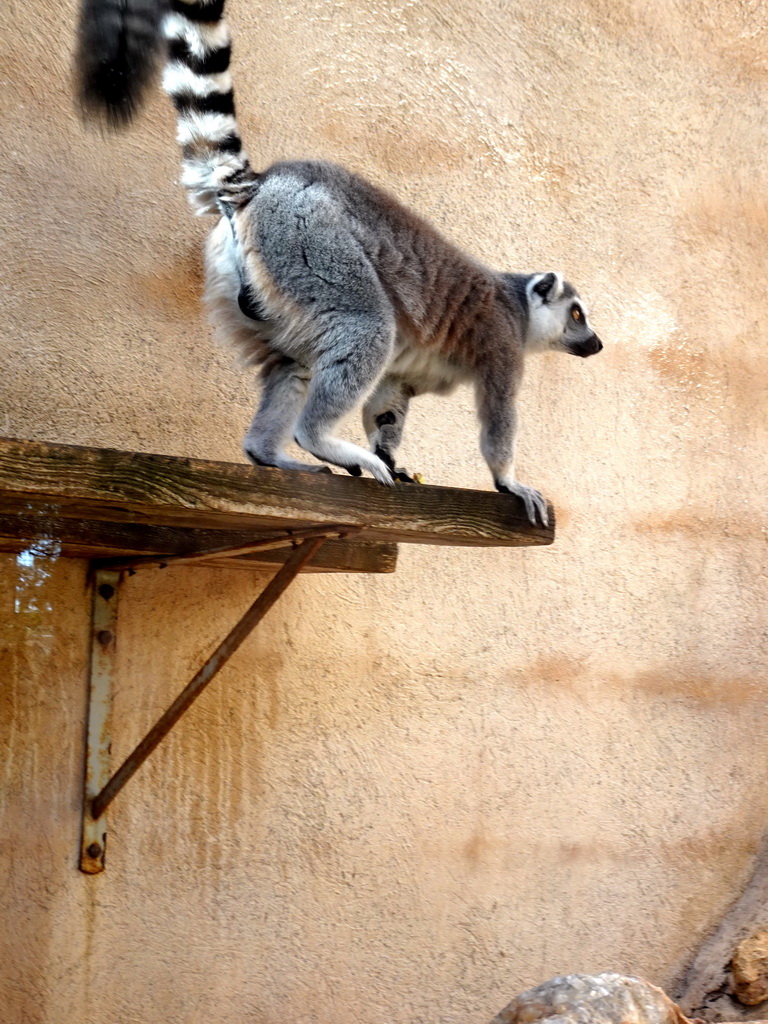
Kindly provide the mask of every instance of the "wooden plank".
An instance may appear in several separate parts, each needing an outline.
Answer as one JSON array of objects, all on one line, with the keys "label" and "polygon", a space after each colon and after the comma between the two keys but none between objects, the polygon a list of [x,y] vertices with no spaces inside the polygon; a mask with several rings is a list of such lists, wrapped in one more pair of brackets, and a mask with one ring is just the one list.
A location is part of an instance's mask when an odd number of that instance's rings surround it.
[{"label": "wooden plank", "polygon": [[[36,514],[0,515],[0,552],[19,552],[39,539],[54,538],[61,544],[61,554],[66,557],[87,558],[104,558],[135,555],[178,554],[225,545],[232,547],[244,545],[259,537],[259,531],[204,530],[125,523],[101,522],[88,519],[66,518],[48,515],[44,510]],[[396,571],[397,545],[388,543],[328,540],[314,556],[303,572],[347,572],[388,573]],[[257,570],[261,567],[283,564],[292,549],[284,548],[231,559],[210,561],[203,564]]]},{"label": "wooden plank", "polygon": [[44,514],[61,519],[84,518],[93,521],[165,527],[221,530],[276,529],[310,525],[343,524],[363,527],[360,540],[472,546],[522,546],[551,544],[555,528],[530,525],[518,498],[493,492],[400,483],[389,489],[372,480],[339,475],[290,473],[245,465],[15,440],[0,440],[0,515]]}]

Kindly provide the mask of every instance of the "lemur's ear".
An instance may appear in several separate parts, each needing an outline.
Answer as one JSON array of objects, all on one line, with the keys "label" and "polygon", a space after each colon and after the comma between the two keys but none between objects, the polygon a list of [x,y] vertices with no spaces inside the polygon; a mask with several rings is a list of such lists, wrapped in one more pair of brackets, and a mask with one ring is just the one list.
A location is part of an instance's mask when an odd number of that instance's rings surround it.
[{"label": "lemur's ear", "polygon": [[552,302],[557,300],[563,294],[563,281],[562,277],[559,273],[551,272],[534,276],[529,287],[531,292],[541,297],[544,302]]}]

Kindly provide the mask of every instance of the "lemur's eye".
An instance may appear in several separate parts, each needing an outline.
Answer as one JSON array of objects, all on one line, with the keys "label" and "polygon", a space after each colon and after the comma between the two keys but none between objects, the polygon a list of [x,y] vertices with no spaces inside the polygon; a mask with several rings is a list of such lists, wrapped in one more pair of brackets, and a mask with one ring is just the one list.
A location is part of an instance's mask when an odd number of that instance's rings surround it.
[{"label": "lemur's eye", "polygon": [[574,307],[571,312],[571,316],[574,321],[579,322],[582,318],[582,312],[578,307]]}]

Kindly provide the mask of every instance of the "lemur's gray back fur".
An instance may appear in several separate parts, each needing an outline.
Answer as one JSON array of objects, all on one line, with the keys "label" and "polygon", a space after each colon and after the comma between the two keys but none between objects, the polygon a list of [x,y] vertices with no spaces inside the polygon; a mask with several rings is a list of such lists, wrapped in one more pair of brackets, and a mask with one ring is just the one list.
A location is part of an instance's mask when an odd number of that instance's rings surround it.
[{"label": "lemur's gray back fur", "polygon": [[[553,348],[584,356],[601,349],[576,291],[557,274],[499,274],[470,257],[389,194],[339,166],[319,161],[284,162],[257,173],[246,158],[235,116],[230,74],[230,36],[219,0],[84,0],[82,34],[101,40],[102,61],[80,48],[81,92],[88,114],[102,112],[112,126],[130,119],[150,75],[161,25],[168,56],[162,82],[177,108],[183,183],[197,212],[219,216],[206,247],[207,298],[213,321],[249,363],[261,367],[262,399],[243,446],[254,463],[287,469],[324,470],[289,458],[284,449],[291,437],[316,457],[358,474],[366,469],[384,484],[409,477],[393,462],[410,398],[425,392],[447,393],[464,380],[474,383],[482,428],[481,447],[498,488],[521,496],[531,521],[548,519],[542,495],[514,479],[515,403],[525,352]],[[372,452],[334,437],[333,430],[341,417],[360,402]],[[121,71],[138,82],[120,96],[108,66],[117,52]]]}]

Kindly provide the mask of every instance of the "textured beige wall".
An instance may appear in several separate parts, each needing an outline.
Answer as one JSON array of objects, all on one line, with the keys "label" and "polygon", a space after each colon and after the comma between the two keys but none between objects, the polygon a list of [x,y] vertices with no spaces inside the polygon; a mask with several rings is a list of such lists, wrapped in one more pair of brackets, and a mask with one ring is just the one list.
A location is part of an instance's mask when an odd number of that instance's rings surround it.
[{"label": "textured beige wall", "polygon": [[[606,352],[587,362],[551,355],[531,364],[523,401],[522,478],[542,489],[559,507],[559,540],[548,550],[404,549],[394,577],[303,577],[113,807],[107,873],[88,878],[77,871],[87,623],[84,566],[61,559],[37,579],[3,555],[0,591],[2,786],[0,793],[0,1019],[11,1024],[207,1024],[218,1021],[482,1024],[519,989],[561,971],[625,970],[668,984],[744,882],[768,812],[765,506],[765,284],[768,268],[768,14],[762,2],[643,0],[354,0],[232,0],[242,126],[255,164],[290,155],[332,156],[390,187],[483,259],[516,269],[562,268],[589,297]],[[180,190],[170,105],[158,95],[130,135],[107,141],[85,134],[71,113],[67,82],[74,6],[43,2],[5,5],[3,281],[0,434],[234,460],[252,407],[252,384],[213,343],[199,308],[201,222],[190,217]],[[114,756],[124,755],[262,584],[238,572],[182,569],[127,581],[122,604]],[[435,482],[487,487],[469,394],[416,403],[403,460]]]}]

